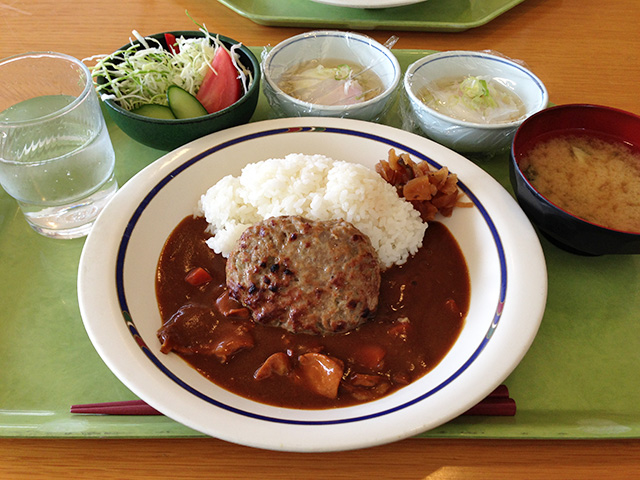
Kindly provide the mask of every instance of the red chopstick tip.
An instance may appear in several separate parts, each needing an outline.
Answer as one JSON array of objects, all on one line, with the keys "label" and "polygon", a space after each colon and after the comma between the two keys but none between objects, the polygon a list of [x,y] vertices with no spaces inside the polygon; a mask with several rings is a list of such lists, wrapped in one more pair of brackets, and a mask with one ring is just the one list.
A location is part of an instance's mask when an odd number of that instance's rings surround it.
[{"label": "red chopstick tip", "polygon": [[88,404],[72,405],[70,409],[70,413],[75,414],[111,415],[161,415],[163,414],[141,400],[132,400],[126,401],[99,403]]},{"label": "red chopstick tip", "polygon": [[512,398],[488,397],[467,411],[462,415],[502,416],[514,416],[517,410],[515,401]]}]

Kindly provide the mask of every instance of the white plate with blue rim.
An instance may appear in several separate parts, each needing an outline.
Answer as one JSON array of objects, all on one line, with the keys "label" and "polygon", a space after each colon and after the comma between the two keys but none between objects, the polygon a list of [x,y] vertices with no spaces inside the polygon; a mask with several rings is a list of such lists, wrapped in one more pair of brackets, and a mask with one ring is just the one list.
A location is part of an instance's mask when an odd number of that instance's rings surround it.
[{"label": "white plate with blue rim", "polygon": [[[511,195],[483,170],[460,155],[426,138],[388,126],[354,120],[317,118],[287,118],[253,123],[218,132],[198,140],[167,154],[141,171],[124,185],[100,215],[87,238],[80,261],[77,292],[84,325],[95,348],[108,367],[136,395],[167,416],[199,432],[231,442],[264,449],[308,452],[349,450],[392,442],[435,428],[464,413],[494,390],[516,367],[529,348],[539,328],[546,302],[547,276],[543,253],[534,229]],[[320,154],[373,167],[392,149],[436,166],[445,166],[458,175],[460,188],[475,206],[457,209],[451,217],[440,219],[456,238],[466,259],[471,282],[470,308],[458,339],[440,363],[425,376],[381,399],[354,406],[321,410],[290,409],[271,406],[240,397],[210,382],[175,354],[162,354],[156,334],[161,322],[155,295],[155,275],[159,255],[168,236],[183,218],[193,213],[201,194],[225,175],[238,175],[244,165],[270,158],[281,158],[290,153]]]}]

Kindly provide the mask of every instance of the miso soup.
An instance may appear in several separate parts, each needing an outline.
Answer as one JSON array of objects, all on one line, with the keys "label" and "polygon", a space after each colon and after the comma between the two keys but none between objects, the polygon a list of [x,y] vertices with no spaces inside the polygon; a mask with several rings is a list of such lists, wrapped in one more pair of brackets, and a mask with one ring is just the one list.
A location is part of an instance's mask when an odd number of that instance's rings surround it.
[{"label": "miso soup", "polygon": [[582,133],[566,133],[559,136],[549,137],[538,142],[520,159],[520,167],[525,176],[538,192],[559,207],[583,219],[605,227],[625,231],[640,232],[640,151],[621,141]]}]

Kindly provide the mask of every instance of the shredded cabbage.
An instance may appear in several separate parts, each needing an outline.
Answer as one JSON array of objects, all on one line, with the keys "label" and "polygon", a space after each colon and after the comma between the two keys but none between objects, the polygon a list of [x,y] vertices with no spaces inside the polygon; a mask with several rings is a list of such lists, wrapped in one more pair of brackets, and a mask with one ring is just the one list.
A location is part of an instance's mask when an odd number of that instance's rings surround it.
[{"label": "shredded cabbage", "polygon": [[[198,29],[205,34],[202,38],[176,38],[178,53],[165,50],[157,40],[149,37],[142,37],[135,29],[132,33],[140,45],[136,45],[132,39],[129,47],[109,55],[101,55],[90,57],[84,61],[98,60],[91,69],[93,78],[102,77],[107,82],[97,85],[97,90],[103,100],[113,99],[126,110],[132,110],[144,104],[154,104],[167,105],[166,91],[172,85],[177,85],[195,96],[208,69],[212,68],[211,63],[217,48],[226,48],[216,36],[210,34],[203,25]],[[246,94],[254,78],[251,73],[240,61],[237,50],[241,45],[236,43],[228,50]]]}]

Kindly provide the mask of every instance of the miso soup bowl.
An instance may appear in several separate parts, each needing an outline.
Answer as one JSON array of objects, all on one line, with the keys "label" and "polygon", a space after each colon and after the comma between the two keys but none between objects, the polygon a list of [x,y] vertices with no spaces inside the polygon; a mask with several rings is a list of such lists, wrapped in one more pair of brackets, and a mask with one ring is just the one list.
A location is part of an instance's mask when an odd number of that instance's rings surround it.
[{"label": "miso soup bowl", "polygon": [[640,152],[640,116],[610,107],[584,104],[573,104],[551,107],[525,120],[515,135],[511,151],[510,166],[510,178],[518,203],[537,229],[554,244],[573,253],[591,255],[616,254],[640,254],[640,232],[629,232],[611,229],[582,219],[559,207],[537,191],[524,174],[520,167],[521,161],[528,151],[542,139],[562,133],[590,133],[598,137],[625,142],[632,145]]},{"label": "miso soup bowl", "polygon": [[[549,100],[547,89],[540,79],[529,70],[517,63],[499,56],[482,52],[466,51],[447,51],[429,55],[415,62],[408,67],[404,77],[404,89],[408,99],[413,122],[431,139],[456,151],[464,153],[481,153],[508,150],[517,129],[527,117],[546,108]],[[526,113],[522,119],[506,123],[484,124],[460,120],[444,114],[429,107],[421,100],[420,92],[429,85],[440,80],[462,78],[467,76],[485,76],[497,79],[523,101]]]},{"label": "miso soup bowl", "polygon": [[[368,36],[351,32],[324,30],[308,32],[288,38],[271,49],[262,62],[263,81],[263,91],[271,107],[279,117],[304,117],[309,116],[347,118],[374,121],[378,119],[387,111],[395,97],[401,77],[401,69],[397,59],[389,49]],[[303,101],[284,92],[279,85],[284,74],[302,63],[319,59],[330,59],[358,65],[371,71],[382,81],[383,91],[375,97],[360,103],[351,105],[325,105]]]}]

